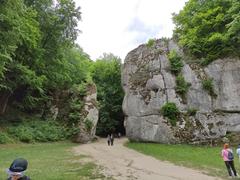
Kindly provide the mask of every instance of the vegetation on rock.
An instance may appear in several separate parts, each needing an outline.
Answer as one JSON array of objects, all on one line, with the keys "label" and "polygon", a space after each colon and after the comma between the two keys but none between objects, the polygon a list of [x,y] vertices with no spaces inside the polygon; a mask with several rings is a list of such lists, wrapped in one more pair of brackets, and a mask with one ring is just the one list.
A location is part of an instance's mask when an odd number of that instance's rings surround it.
[{"label": "vegetation on rock", "polygon": [[182,75],[178,75],[176,78],[176,92],[182,96],[185,97],[185,94],[186,96],[188,90],[191,85],[192,84],[187,83]]},{"label": "vegetation on rock", "polygon": [[170,52],[168,56],[168,58],[170,62],[170,68],[171,72],[175,74],[176,75],[177,75],[181,72],[183,65],[182,59],[181,56],[179,56],[175,50],[174,50],[170,51]]},{"label": "vegetation on rock", "polygon": [[168,118],[170,123],[172,126],[176,126],[176,121],[177,123],[180,113],[180,112],[178,108],[175,103],[171,102],[169,102],[165,104],[161,107],[161,112],[163,116]]},{"label": "vegetation on rock", "polygon": [[190,116],[195,116],[198,110],[194,108],[188,108],[187,110],[187,114]]},{"label": "vegetation on rock", "polygon": [[216,93],[214,91],[213,80],[211,79],[204,79],[206,80],[202,80],[202,85],[203,89],[207,91],[209,95],[215,97],[216,95]]},{"label": "vegetation on rock", "polygon": [[147,47],[149,48],[153,46],[155,43],[155,39],[149,39],[147,43]]}]

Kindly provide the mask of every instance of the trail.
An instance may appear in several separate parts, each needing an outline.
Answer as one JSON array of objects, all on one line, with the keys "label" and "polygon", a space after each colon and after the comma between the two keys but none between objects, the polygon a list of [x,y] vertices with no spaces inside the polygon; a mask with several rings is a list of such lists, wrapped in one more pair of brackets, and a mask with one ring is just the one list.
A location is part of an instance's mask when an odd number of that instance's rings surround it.
[{"label": "trail", "polygon": [[208,176],[196,170],[192,170],[192,169],[174,165],[168,162],[159,161],[152,157],[148,156],[127,148],[122,145],[128,140],[125,137],[120,139],[115,139],[114,146],[107,146],[106,139],[101,139],[95,143],[80,145],[74,148],[74,152],[79,155],[84,155],[89,156],[92,161],[97,164],[103,167],[103,174],[107,177],[112,177],[117,180],[221,180],[219,178]]}]

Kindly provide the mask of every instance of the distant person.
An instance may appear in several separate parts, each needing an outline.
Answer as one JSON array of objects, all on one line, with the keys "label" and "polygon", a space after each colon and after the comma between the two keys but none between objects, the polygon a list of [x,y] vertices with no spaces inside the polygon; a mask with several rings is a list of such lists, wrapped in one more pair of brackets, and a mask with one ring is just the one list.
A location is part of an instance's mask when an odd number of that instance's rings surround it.
[{"label": "distant person", "polygon": [[15,159],[10,166],[10,167],[11,168],[7,169],[7,172],[8,176],[9,176],[7,180],[30,180],[30,178],[29,177],[24,175],[24,174],[27,169],[28,164],[27,160],[26,160],[22,158],[17,158],[19,159]]},{"label": "distant person", "polygon": [[233,176],[237,177],[237,173],[234,166],[233,153],[232,149],[229,148],[229,144],[225,143],[221,153],[223,159],[227,168],[228,173],[230,177],[234,177]]},{"label": "distant person", "polygon": [[240,144],[239,144],[236,151],[237,155],[238,155],[239,161],[240,163]]},{"label": "distant person", "polygon": [[107,139],[108,146],[110,146],[111,142],[111,136],[112,135],[108,134]]},{"label": "distant person", "polygon": [[110,137],[111,141],[111,146],[113,146],[114,142],[114,135],[112,133]]},{"label": "distant person", "polygon": [[121,133],[119,131],[118,133],[118,138],[120,138],[121,137]]}]

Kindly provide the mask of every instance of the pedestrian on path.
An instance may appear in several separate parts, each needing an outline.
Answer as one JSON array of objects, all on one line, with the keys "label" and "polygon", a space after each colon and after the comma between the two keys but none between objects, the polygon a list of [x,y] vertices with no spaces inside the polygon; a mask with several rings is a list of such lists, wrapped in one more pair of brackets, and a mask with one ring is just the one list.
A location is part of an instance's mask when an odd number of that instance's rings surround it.
[{"label": "pedestrian on path", "polygon": [[235,177],[233,176],[237,177],[237,173],[234,166],[234,160],[233,153],[232,149],[229,148],[229,144],[225,143],[221,153],[223,160],[225,163],[228,173],[230,177]]},{"label": "pedestrian on path", "polygon": [[108,134],[107,139],[108,146],[110,146],[111,142],[111,136],[112,135]]},{"label": "pedestrian on path", "polygon": [[114,142],[114,137],[113,132],[110,137],[111,141],[111,146],[113,146]]}]

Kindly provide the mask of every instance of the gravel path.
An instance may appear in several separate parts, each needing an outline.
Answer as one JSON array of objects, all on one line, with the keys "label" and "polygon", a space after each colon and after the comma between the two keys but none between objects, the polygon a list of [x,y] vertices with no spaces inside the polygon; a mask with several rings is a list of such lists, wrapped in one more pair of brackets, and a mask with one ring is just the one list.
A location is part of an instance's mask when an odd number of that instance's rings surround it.
[{"label": "gravel path", "polygon": [[219,178],[208,176],[198,171],[183,167],[172,164],[168,162],[163,162],[151,157],[137,152],[133,150],[127,148],[123,146],[123,143],[127,141],[126,137],[119,139],[115,139],[114,146],[107,146],[106,139],[101,139],[95,143],[80,145],[74,148],[74,152],[79,155],[84,155],[89,157],[91,161],[103,167],[103,174],[107,177],[112,177],[117,180],[217,180],[221,180]]}]

